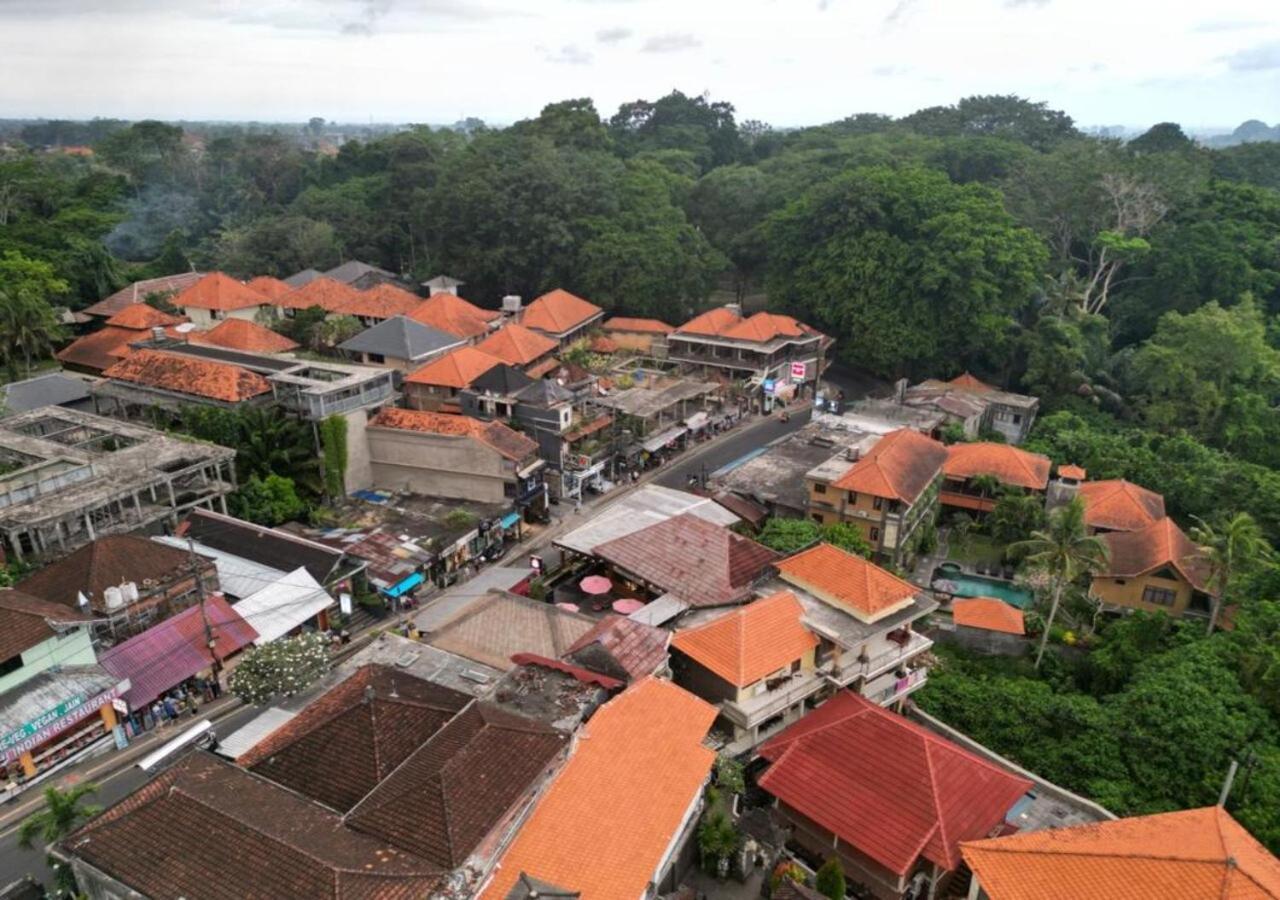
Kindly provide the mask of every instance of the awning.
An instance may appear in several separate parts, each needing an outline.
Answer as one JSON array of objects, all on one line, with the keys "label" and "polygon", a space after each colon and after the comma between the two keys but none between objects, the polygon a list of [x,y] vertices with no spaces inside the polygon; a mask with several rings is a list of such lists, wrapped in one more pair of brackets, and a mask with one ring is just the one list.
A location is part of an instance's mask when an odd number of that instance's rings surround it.
[{"label": "awning", "polygon": [[686,433],[689,429],[682,425],[670,428],[651,438],[644,441],[642,445],[643,449],[648,452],[655,452]]},{"label": "awning", "polygon": [[276,707],[269,707],[250,721],[227,737],[220,740],[216,752],[221,755],[233,759],[243,755],[275,731],[290,721],[296,716],[295,712]]},{"label": "awning", "polygon": [[420,572],[414,572],[397,583],[388,588],[383,589],[382,593],[391,598],[396,598],[421,584],[425,581],[425,576]]},{"label": "awning", "polygon": [[334,600],[304,567],[299,567],[282,578],[241,600],[232,608],[259,634],[254,644],[261,645],[281,638],[334,604]]},{"label": "awning", "polygon": [[499,523],[501,527],[505,529],[510,528],[517,524],[520,520],[520,514],[513,511],[503,516]]},{"label": "awning", "polygon": [[689,604],[668,593],[664,594],[628,616],[630,620],[657,627],[679,615],[689,608]]},{"label": "awning", "polygon": [[697,430],[706,427],[709,423],[709,414],[705,411],[700,411],[690,416],[683,421],[686,427],[691,430]]},{"label": "awning", "polygon": [[93,713],[131,687],[129,679],[120,680],[98,665],[88,666],[67,666],[58,670],[47,670],[0,695],[0,758],[6,763],[11,763]]}]

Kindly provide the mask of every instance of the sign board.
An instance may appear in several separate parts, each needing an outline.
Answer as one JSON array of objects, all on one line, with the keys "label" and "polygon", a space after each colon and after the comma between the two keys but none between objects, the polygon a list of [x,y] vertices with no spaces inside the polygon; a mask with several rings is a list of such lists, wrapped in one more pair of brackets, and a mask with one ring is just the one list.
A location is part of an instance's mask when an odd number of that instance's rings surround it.
[{"label": "sign board", "polygon": [[802,382],[806,380],[807,374],[807,365],[803,362],[793,361],[790,366],[791,376],[792,380],[796,382]]},{"label": "sign board", "polygon": [[763,384],[763,392],[768,395],[772,395],[774,393],[776,386],[776,379],[764,379]]},{"label": "sign board", "polygon": [[537,556],[530,556],[529,562],[532,570],[536,573],[541,573],[543,566],[543,561],[541,557]]},{"label": "sign board", "polygon": [[112,706],[115,711],[122,714],[128,714],[128,703],[122,698],[116,698],[112,700]]},{"label": "sign board", "polygon": [[15,730],[0,738],[0,758],[7,764],[20,758],[25,753],[38,747],[71,726],[93,714],[102,706],[129,690],[131,684],[126,678],[114,687],[91,698],[78,694],[61,703]]},{"label": "sign board", "polygon": [[353,613],[353,601],[352,594],[344,592],[339,594],[339,604],[341,613],[346,616],[351,616]]}]

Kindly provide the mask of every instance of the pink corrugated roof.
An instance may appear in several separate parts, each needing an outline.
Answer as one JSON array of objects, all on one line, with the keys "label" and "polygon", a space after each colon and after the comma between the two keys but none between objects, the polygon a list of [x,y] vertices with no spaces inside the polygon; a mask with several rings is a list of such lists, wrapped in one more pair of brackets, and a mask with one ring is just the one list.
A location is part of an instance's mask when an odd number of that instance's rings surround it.
[{"label": "pink corrugated roof", "polygon": [[[210,667],[213,661],[205,642],[204,627],[199,604],[181,612],[99,655],[98,663],[115,677],[131,679],[131,688],[124,696],[132,708],[139,708],[186,679]],[[216,652],[221,660],[258,638],[258,633],[219,595],[213,595],[205,602],[205,611],[214,635]]]}]

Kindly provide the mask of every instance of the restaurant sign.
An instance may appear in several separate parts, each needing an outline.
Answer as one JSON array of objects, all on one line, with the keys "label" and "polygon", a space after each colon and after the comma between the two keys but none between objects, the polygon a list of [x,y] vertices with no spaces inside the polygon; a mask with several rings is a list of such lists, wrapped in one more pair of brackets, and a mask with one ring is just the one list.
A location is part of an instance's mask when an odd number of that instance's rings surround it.
[{"label": "restaurant sign", "polygon": [[0,738],[0,752],[5,763],[10,763],[95,712],[101,707],[127,691],[131,685],[127,678],[110,689],[92,697],[81,694],[74,695],[11,732]]}]

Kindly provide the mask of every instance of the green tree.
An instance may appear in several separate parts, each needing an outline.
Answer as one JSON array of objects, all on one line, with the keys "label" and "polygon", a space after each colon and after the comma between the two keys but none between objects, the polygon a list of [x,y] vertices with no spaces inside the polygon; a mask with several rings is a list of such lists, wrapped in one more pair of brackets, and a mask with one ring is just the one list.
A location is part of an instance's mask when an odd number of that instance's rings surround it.
[{"label": "green tree", "polygon": [[53,266],[41,261],[27,258],[17,251],[6,251],[0,259],[0,347],[12,378],[16,370],[16,360],[22,358],[25,372],[30,375],[32,358],[51,354],[55,342],[63,336],[63,331],[51,304],[54,299],[65,294],[69,287],[66,281],[56,277]]},{"label": "green tree", "polygon": [[765,523],[758,538],[759,542],[773,550],[786,555],[792,554],[821,540],[821,533],[818,524],[808,520],[777,517],[770,517]]},{"label": "green tree", "polygon": [[1163,122],[1153,126],[1141,135],[1128,142],[1127,147],[1131,152],[1141,154],[1154,153],[1183,152],[1193,150],[1194,144],[1177,123]]},{"label": "green tree", "polygon": [[299,694],[316,681],[327,671],[329,664],[329,640],[320,633],[305,633],[295,637],[279,639],[246,651],[229,678],[229,689],[245,703],[260,706],[275,698],[287,698]]},{"label": "green tree", "polygon": [[[85,782],[62,790],[52,784],[44,789],[44,807],[23,820],[17,831],[18,846],[24,849],[32,849],[38,837],[49,849],[68,836],[82,824],[102,811],[100,806],[83,803],[84,799],[98,790],[97,784]],[[71,868],[49,853],[46,858],[46,865],[54,871],[58,889],[57,896],[79,896]]]},{"label": "green tree", "polygon": [[1032,233],[1014,225],[995,191],[979,185],[953,185],[943,174],[919,168],[854,170],[822,184],[775,216],[768,227],[770,299],[838,338],[841,355],[884,376],[933,372],[1000,356],[1013,324],[1013,316],[1027,306],[1044,260],[1043,248]]},{"label": "green tree", "polygon": [[874,549],[863,536],[862,532],[854,526],[843,522],[835,522],[822,525],[819,530],[821,539],[826,542],[846,551],[869,559],[873,555]]},{"label": "green tree", "polygon": [[828,858],[818,870],[815,879],[815,890],[831,900],[843,900],[846,895],[846,880],[843,870],[837,857],[833,856]]},{"label": "green tree", "polygon": [[926,134],[955,136],[974,135],[999,136],[1023,143],[1037,150],[1045,151],[1062,142],[1080,136],[1070,116],[1060,111],[1049,109],[1046,103],[1029,101],[1013,95],[966,96],[953,106],[922,109],[899,120],[901,126]]},{"label": "green tree", "polygon": [[262,274],[283,277],[309,267],[325,269],[338,264],[340,257],[338,243],[333,225],[296,215],[279,215],[256,219],[247,225],[224,230],[218,240],[214,253],[216,268],[244,277]]},{"label": "green tree", "polygon": [[1262,563],[1270,560],[1273,554],[1256,521],[1246,512],[1239,512],[1227,518],[1216,527],[1198,517],[1190,536],[1200,546],[1199,557],[1207,569],[1212,602],[1206,633],[1211,635],[1217,626],[1223,606],[1229,599],[1235,599],[1240,580]]},{"label": "green tree", "polygon": [[1031,537],[1010,547],[1011,552],[1024,554],[1028,565],[1047,573],[1051,584],[1051,604],[1035,658],[1036,669],[1040,666],[1064,591],[1081,576],[1101,570],[1106,564],[1108,551],[1105,544],[1099,538],[1088,534],[1084,520],[1084,507],[1079,498],[1074,498],[1071,502],[1054,510],[1045,529],[1033,532]]},{"label": "green tree", "polygon": [[987,517],[986,526],[992,537],[1002,544],[1014,544],[1026,540],[1037,530],[1043,527],[1045,520],[1044,498],[1040,495],[1007,488],[1001,490],[993,508]]},{"label": "green tree", "polygon": [[259,524],[273,527],[302,517],[307,512],[307,505],[299,496],[294,482],[287,477],[272,474],[262,478],[255,474],[250,476],[230,498],[230,504],[233,514],[240,518]]}]

